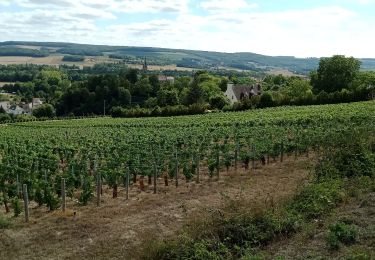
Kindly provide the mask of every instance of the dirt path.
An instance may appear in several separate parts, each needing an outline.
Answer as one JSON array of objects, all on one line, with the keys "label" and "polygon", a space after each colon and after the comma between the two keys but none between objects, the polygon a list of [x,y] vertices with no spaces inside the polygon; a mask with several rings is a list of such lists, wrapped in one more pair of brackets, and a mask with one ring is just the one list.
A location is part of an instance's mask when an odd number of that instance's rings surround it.
[{"label": "dirt path", "polygon": [[[7,230],[0,230],[0,259],[137,259],[137,249],[141,247],[143,242],[153,237],[166,237],[175,233],[180,230],[188,215],[203,209],[220,207],[228,198],[234,198],[240,196],[255,203],[261,204],[271,200],[277,202],[291,196],[308,178],[308,168],[312,160],[303,158],[296,162],[293,158],[288,158],[282,163],[272,163],[266,166],[261,166],[254,172],[245,172],[241,168],[237,173],[221,174],[219,181],[205,179],[199,184],[180,181],[180,187],[176,188],[172,182],[167,188],[160,179],[158,183],[158,194],[152,194],[152,186],[145,192],[140,192],[137,186],[131,188],[129,202],[124,199],[124,190],[119,189],[119,196],[116,200],[111,198],[111,190],[105,190],[101,207],[96,207],[94,201],[90,205],[83,207],[77,206],[72,202],[68,203],[69,213],[64,215],[58,211],[47,214],[45,209],[31,209],[31,220],[29,224],[23,224],[21,218],[16,226]],[[77,213],[74,217],[73,210]]]}]

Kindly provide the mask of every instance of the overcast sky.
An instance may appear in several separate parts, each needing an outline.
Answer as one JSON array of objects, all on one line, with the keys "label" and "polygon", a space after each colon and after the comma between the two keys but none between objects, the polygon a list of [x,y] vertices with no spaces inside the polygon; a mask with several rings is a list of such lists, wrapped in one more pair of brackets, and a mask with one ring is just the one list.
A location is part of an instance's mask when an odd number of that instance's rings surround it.
[{"label": "overcast sky", "polygon": [[0,41],[16,40],[37,41],[52,41],[129,46],[146,46],[231,52],[252,52],[269,55],[288,55],[302,57],[317,57],[343,54],[360,58],[366,57],[375,58],[375,0],[256,0],[252,1],[242,0],[66,0],[0,0]]}]

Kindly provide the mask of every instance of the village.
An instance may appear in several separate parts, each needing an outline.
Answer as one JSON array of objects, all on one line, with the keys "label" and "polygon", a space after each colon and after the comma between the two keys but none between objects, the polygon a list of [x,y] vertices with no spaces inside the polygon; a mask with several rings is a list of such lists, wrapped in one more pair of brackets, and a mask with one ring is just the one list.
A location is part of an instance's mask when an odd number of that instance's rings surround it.
[{"label": "village", "polygon": [[23,115],[32,115],[33,110],[37,108],[44,103],[43,102],[40,98],[33,98],[31,103],[30,101],[29,103],[23,102],[19,102],[19,103],[12,101],[0,101],[0,110],[2,110],[6,113],[10,114],[14,116]]}]

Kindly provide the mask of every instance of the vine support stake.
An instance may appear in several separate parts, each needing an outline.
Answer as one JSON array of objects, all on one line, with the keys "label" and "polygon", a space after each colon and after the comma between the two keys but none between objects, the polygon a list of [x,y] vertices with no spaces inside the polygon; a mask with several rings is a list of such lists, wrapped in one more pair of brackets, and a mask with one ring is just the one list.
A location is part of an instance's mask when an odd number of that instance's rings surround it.
[{"label": "vine support stake", "polygon": [[29,201],[28,196],[27,185],[25,184],[23,184],[23,194],[24,204],[25,220],[26,223],[29,222],[29,206],[28,208]]},{"label": "vine support stake", "polygon": [[99,173],[97,173],[97,185],[96,189],[97,197],[97,206],[100,206],[101,192],[101,174]]},{"label": "vine support stake", "polygon": [[199,168],[200,162],[200,156],[199,151],[196,158],[197,172],[196,184],[197,183],[201,182],[200,181],[200,166]]},{"label": "vine support stake", "polygon": [[154,163],[154,167],[153,180],[154,184],[153,182],[154,186],[153,184],[154,187],[153,188],[153,193],[156,194],[157,192],[157,187],[156,189],[157,183],[157,168],[156,163]]},{"label": "vine support stake", "polygon": [[65,184],[65,180],[63,177],[61,180],[61,189],[62,205],[62,212],[65,212],[66,208],[66,195]]},{"label": "vine support stake", "polygon": [[178,148],[176,144],[175,159],[176,166],[175,179],[175,183],[177,189],[178,186],[178,174],[179,170],[178,159]]},{"label": "vine support stake", "polygon": [[130,199],[129,198],[129,176],[130,178],[129,170],[130,172],[129,166],[127,166],[126,171],[126,200]]},{"label": "vine support stake", "polygon": [[281,146],[281,151],[280,162],[283,162],[284,154],[284,144],[282,141]]},{"label": "vine support stake", "polygon": [[216,160],[216,164],[217,178],[219,181],[220,177],[220,148],[218,144],[216,147],[217,151],[216,158],[217,156]]},{"label": "vine support stake", "polygon": [[253,144],[252,149],[252,167],[254,174],[255,172],[255,147]]},{"label": "vine support stake", "polygon": [[235,161],[234,164],[235,168],[235,172],[237,173],[237,169],[238,155],[238,143],[236,139],[235,149],[234,160]]}]

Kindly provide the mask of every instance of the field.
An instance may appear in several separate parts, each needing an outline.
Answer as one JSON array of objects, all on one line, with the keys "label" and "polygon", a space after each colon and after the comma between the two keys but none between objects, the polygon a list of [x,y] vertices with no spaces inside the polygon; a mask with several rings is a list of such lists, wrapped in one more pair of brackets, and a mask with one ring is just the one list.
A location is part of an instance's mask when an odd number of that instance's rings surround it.
[{"label": "field", "polygon": [[47,65],[56,66],[60,64],[63,56],[57,56],[39,57],[41,58],[34,57],[30,57],[10,56],[6,56],[4,57],[0,57],[0,64],[6,65],[13,64],[30,64],[43,65]]},{"label": "field", "polygon": [[[0,126],[0,187],[5,211],[15,211],[22,184],[26,184],[30,201],[30,220],[25,224],[23,212],[15,221],[15,227],[1,231],[0,256],[15,259],[23,258],[38,259],[60,258],[65,259],[87,259],[95,256],[108,259],[126,256],[132,259],[139,259],[139,253],[148,240],[172,236],[183,226],[187,219],[209,210],[219,210],[223,203],[239,197],[256,205],[278,204],[290,197],[308,180],[311,167],[319,155],[335,144],[336,140],[350,133],[365,134],[373,139],[375,126],[375,101],[347,104],[298,107],[284,107],[233,113],[216,113],[193,116],[137,119],[118,119],[106,118],[17,123]],[[66,212],[61,212],[62,190],[66,191]]]},{"label": "field", "polygon": [[[80,67],[81,69],[84,67],[91,67],[96,64],[107,63],[116,63],[121,60],[109,58],[104,56],[86,56],[84,62],[70,62],[62,61],[63,57],[62,55],[52,55],[45,57],[32,57],[10,56],[0,57],[0,65],[19,64],[30,64],[41,65],[58,66],[63,64],[70,65],[74,65]],[[159,65],[161,66],[153,65],[149,65],[147,70],[154,71],[172,70],[181,71],[193,71],[193,68],[178,67],[175,65]],[[142,69],[143,64],[128,64],[129,67],[132,68]]]}]

